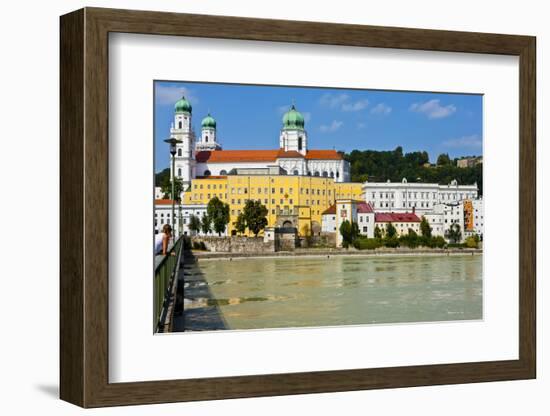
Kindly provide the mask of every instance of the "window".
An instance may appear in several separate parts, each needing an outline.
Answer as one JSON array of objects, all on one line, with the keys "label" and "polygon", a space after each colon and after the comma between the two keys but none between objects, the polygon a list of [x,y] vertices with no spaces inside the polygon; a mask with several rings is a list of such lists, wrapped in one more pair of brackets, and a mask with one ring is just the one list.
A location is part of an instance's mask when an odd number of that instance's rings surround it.
[{"label": "window", "polygon": [[327,171],[323,171],[322,176],[324,177],[328,177],[328,172]]},{"label": "window", "polygon": [[320,175],[318,171],[315,171],[314,174],[314,176],[319,177]]},{"label": "window", "polygon": [[179,149],[178,150],[177,154],[180,158],[182,155],[182,149],[181,148]]},{"label": "window", "polygon": [[302,151],[300,150],[302,150],[303,142],[303,138],[300,136],[298,139],[298,150]]},{"label": "window", "polygon": [[366,226],[363,227],[363,232],[366,233],[368,232],[368,227]]},{"label": "window", "polygon": [[204,176],[210,176],[211,174],[211,172],[209,170],[205,170],[204,172]]},{"label": "window", "polygon": [[225,176],[223,175],[227,175],[227,171],[225,170],[221,170],[220,173],[220,175]]},{"label": "window", "polygon": [[182,176],[182,172],[181,168],[178,168],[177,175],[177,176],[181,177]]},{"label": "window", "polygon": [[182,121],[179,121],[178,124],[178,128],[181,129],[182,129]]},{"label": "window", "polygon": [[208,135],[206,135],[205,138],[205,142],[208,142]]}]

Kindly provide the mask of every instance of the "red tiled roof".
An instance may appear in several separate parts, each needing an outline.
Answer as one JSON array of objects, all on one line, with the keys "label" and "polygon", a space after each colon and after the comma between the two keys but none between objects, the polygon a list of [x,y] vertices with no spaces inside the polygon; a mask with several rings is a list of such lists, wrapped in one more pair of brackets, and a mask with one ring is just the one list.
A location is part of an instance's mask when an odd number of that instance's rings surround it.
[{"label": "red tiled roof", "polygon": [[312,159],[333,160],[339,160],[343,159],[342,155],[335,150],[309,150],[306,154],[305,158],[308,159]]},{"label": "red tiled roof", "polygon": [[333,216],[336,212],[336,204],[334,204],[329,207],[329,208],[322,212],[322,215],[327,215],[332,214]]},{"label": "red tiled roof", "polygon": [[417,215],[413,213],[375,213],[375,222],[419,222],[421,221]]},{"label": "red tiled roof", "polygon": [[365,202],[362,201],[357,204],[357,212],[360,213],[373,213],[374,211],[372,207],[369,203]]},{"label": "red tiled roof", "polygon": [[[200,163],[220,163],[243,162],[268,162],[275,161],[278,157],[285,158],[304,158],[298,151],[285,151],[282,149],[275,149],[273,150],[226,150],[200,151],[196,153],[196,161]],[[305,155],[305,159],[342,160],[342,155],[334,150],[310,150]]]},{"label": "red tiled roof", "polygon": [[300,153],[296,151],[285,151],[282,149],[280,149],[277,155],[278,158],[304,158],[304,156]]},{"label": "red tiled roof", "polygon": [[[172,200],[170,199],[156,199],[155,201],[155,205],[170,205],[172,204]],[[177,202],[176,203],[177,205]]]},{"label": "red tiled roof", "polygon": [[209,176],[196,176],[196,179],[224,179],[228,177],[225,175],[211,175]]}]

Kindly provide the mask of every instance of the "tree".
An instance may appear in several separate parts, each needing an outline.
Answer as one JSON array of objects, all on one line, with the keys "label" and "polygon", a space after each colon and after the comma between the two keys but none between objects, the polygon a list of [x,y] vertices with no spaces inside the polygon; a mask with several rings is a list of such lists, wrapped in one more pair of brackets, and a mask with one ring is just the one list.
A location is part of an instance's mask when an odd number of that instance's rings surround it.
[{"label": "tree", "polygon": [[460,225],[457,223],[453,223],[450,227],[446,234],[447,238],[454,243],[456,243],[461,240],[462,236]]},{"label": "tree", "polygon": [[[164,178],[164,182],[161,185],[161,191],[163,194],[163,198],[168,199],[172,198],[171,192],[172,194],[172,182],[169,176]],[[176,177],[174,182],[175,200],[179,202],[181,198],[181,194],[184,190],[183,187],[183,183],[182,178]]]},{"label": "tree", "polygon": [[440,154],[437,159],[437,164],[438,166],[442,166],[451,165],[451,161],[449,155],[445,153],[444,154]]},{"label": "tree", "polygon": [[429,239],[432,235],[432,229],[428,222],[424,216],[423,215],[421,221],[420,225],[421,235]]},{"label": "tree", "polygon": [[213,227],[214,232],[218,233],[221,237],[221,233],[225,231],[226,226],[229,222],[230,218],[229,213],[229,205],[220,200],[216,195],[209,202],[207,206],[207,215],[211,222]]},{"label": "tree", "polygon": [[249,199],[246,202],[243,212],[244,220],[249,230],[256,236],[262,230],[267,226],[268,222],[266,217],[268,212],[267,208],[263,205],[257,200],[253,200]]},{"label": "tree", "polygon": [[189,229],[193,232],[198,233],[201,229],[201,223],[200,219],[196,216],[195,215],[191,215],[190,217],[189,224]]},{"label": "tree", "polygon": [[351,225],[351,242],[353,243],[358,237],[360,233],[358,224],[356,222],[352,222]]},{"label": "tree", "polygon": [[202,232],[206,235],[207,234],[211,231],[211,220],[208,216],[207,214],[204,214],[201,219],[201,228]]},{"label": "tree", "polygon": [[380,226],[376,225],[374,231],[374,238],[381,239],[382,237],[382,230],[378,227]]},{"label": "tree", "polygon": [[352,243],[353,242],[352,235],[352,228],[351,224],[348,220],[344,220],[341,224],[339,228],[339,231],[342,237],[342,243],[343,247],[347,249]]},{"label": "tree", "polygon": [[233,224],[237,233],[242,234],[245,232],[246,228],[246,222],[243,213],[240,213],[237,218],[237,219]]},{"label": "tree", "polygon": [[396,229],[390,221],[386,226],[386,231],[385,235],[387,239],[391,239],[395,237],[397,233],[397,231]]}]

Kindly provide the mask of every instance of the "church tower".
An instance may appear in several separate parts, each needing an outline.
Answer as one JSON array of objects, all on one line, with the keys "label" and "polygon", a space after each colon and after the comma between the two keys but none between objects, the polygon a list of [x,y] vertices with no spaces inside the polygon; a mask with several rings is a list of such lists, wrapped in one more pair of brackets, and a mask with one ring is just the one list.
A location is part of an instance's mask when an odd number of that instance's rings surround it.
[{"label": "church tower", "polygon": [[202,120],[201,125],[201,138],[197,143],[195,147],[197,151],[202,150],[220,150],[222,149],[221,145],[217,142],[217,137],[216,128],[217,124],[215,119],[209,114]]},{"label": "church tower", "polygon": [[195,141],[195,137],[191,127],[192,113],[192,107],[191,103],[183,97],[175,103],[174,110],[174,119],[170,131],[171,137],[183,141],[176,146],[175,167],[175,172],[171,172],[171,177],[175,176],[181,178],[184,186],[184,191],[191,184],[191,180],[195,177],[195,157],[194,153]]},{"label": "church tower", "polygon": [[283,127],[280,136],[280,148],[286,151],[296,151],[304,155],[307,153],[307,133],[305,130],[305,123],[303,115],[298,111],[296,109],[294,103],[288,112],[285,113],[283,117]]}]

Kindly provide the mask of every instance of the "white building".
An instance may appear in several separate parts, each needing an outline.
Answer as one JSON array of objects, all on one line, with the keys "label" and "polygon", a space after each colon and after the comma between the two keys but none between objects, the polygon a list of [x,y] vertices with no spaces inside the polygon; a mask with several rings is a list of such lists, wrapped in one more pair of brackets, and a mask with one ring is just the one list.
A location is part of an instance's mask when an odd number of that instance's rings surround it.
[{"label": "white building", "polygon": [[434,213],[443,214],[443,232],[445,236],[450,229],[452,224],[458,224],[462,235],[461,241],[463,241],[465,236],[464,217],[464,206],[463,202],[455,202],[453,203],[442,203],[434,205]]},{"label": "white building", "polygon": [[430,213],[425,213],[422,215],[426,220],[430,226],[432,231],[431,234],[434,237],[439,237],[437,236],[443,237],[445,236],[444,217],[443,212],[435,213],[434,211]]},{"label": "white building", "polygon": [[264,168],[270,165],[279,165],[287,175],[304,175],[330,177],[339,182],[348,182],[350,178],[350,171],[349,162],[344,160],[342,154],[334,150],[316,150],[308,148],[308,136],[303,115],[293,105],[283,116],[283,124],[279,137],[279,148],[270,150],[223,150],[217,135],[217,124],[214,118],[209,114],[201,121],[201,135],[198,142],[192,129],[192,104],[183,97],[175,103],[174,112],[174,119],[170,131],[171,136],[181,141],[176,147],[175,166],[175,175],[183,180],[184,188],[190,185],[192,179],[197,177],[222,176],[229,174],[235,169],[242,168]]},{"label": "white building", "polygon": [[481,237],[483,237],[484,223],[484,218],[483,199],[478,199],[472,200],[473,209],[474,223],[474,233],[478,234]]},{"label": "white building", "polygon": [[436,204],[447,203],[455,203],[468,199],[476,199],[478,194],[477,184],[471,185],[458,185],[457,181],[453,180],[450,184],[446,185],[419,183],[408,183],[405,178],[400,182],[365,182],[362,187],[365,200],[370,203],[376,212],[412,212],[413,210],[420,215],[424,213],[431,212]]},{"label": "white building", "polygon": [[336,233],[336,243],[337,247],[342,246],[342,237],[339,231],[341,225],[343,221],[347,220],[358,224],[360,234],[369,238],[374,238],[374,233],[375,223],[374,212],[371,206],[367,203],[350,199],[340,199],[334,204],[322,213],[322,232]]},{"label": "white building", "polygon": [[154,191],[154,196],[155,200],[163,199],[163,195],[164,196],[161,190],[161,187],[159,187],[155,186]]},{"label": "white building", "polygon": [[[175,217],[171,222],[172,214],[172,200],[166,199],[157,199],[155,202],[155,213],[154,224],[155,234],[159,233],[165,224],[171,224],[176,238],[182,233],[184,235],[194,235],[196,234],[189,229],[190,218],[193,215],[200,219],[206,214],[206,205],[192,204],[175,204]],[[204,235],[201,230],[197,235]],[[209,235],[218,235],[211,232]],[[181,221],[181,229],[180,226],[180,219]]]}]

